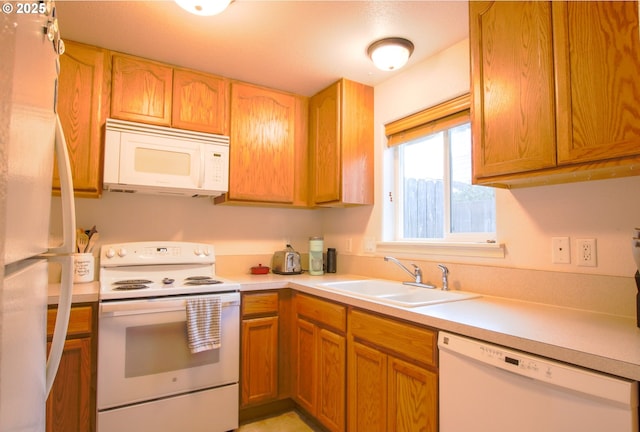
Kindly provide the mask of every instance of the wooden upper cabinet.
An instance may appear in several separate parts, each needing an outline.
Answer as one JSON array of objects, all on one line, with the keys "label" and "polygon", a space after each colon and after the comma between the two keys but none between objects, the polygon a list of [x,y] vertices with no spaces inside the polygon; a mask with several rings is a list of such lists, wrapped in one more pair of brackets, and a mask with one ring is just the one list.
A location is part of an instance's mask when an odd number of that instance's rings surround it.
[{"label": "wooden upper cabinet", "polygon": [[469,3],[472,88],[473,169],[475,183],[509,187],[557,183],[640,174],[640,61],[639,14],[637,1],[541,2],[486,2],[474,1]]},{"label": "wooden upper cabinet", "polygon": [[588,162],[640,154],[640,40],[638,3],[634,1],[572,2],[553,2],[553,9],[558,89],[558,164]]},{"label": "wooden upper cabinet", "polygon": [[173,68],[167,65],[121,54],[113,54],[113,74],[111,112],[111,116],[119,119],[165,126],[171,126],[171,116],[172,110],[171,106],[173,73]]},{"label": "wooden upper cabinet", "polygon": [[[111,67],[109,52],[99,48],[70,41],[66,41],[66,52],[60,57],[60,70],[57,108],[65,136],[70,159],[75,195],[79,197],[100,197],[102,190],[103,154],[103,127],[109,112],[109,106]],[[53,189],[58,194],[60,190],[59,174],[56,166],[54,170]]]},{"label": "wooden upper cabinet", "polygon": [[226,135],[228,134],[228,91],[229,81],[224,78],[192,71],[180,69],[175,69],[173,75],[172,126],[177,128]]},{"label": "wooden upper cabinet", "polygon": [[235,201],[306,205],[306,200],[299,197],[307,190],[301,186],[300,173],[306,169],[306,154],[302,132],[307,132],[301,114],[306,115],[306,99],[294,95],[240,82],[232,82],[231,87],[230,165],[230,175],[228,199]]},{"label": "wooden upper cabinet", "polygon": [[374,159],[373,146],[373,88],[353,81],[342,79],[312,97],[309,104],[309,144],[312,156],[312,167],[311,190],[313,204],[320,206],[341,206],[374,204],[373,178]]},{"label": "wooden upper cabinet", "polygon": [[341,128],[340,107],[341,98],[340,94],[342,86],[341,82],[337,82],[316,95],[310,100],[310,144],[314,145],[313,152],[314,175],[313,180],[313,199],[315,203],[319,203],[339,201],[341,196],[341,162],[340,132]]},{"label": "wooden upper cabinet", "polygon": [[470,26],[473,110],[473,132],[474,176],[481,177],[539,169],[555,166],[556,160],[552,37],[551,4],[546,2],[489,2],[473,1],[469,3],[470,9]]}]

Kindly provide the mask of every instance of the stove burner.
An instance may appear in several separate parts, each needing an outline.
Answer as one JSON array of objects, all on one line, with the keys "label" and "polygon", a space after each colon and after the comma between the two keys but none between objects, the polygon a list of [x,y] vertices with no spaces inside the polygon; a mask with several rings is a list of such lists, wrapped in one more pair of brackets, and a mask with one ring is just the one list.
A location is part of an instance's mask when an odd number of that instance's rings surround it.
[{"label": "stove burner", "polygon": [[192,281],[207,280],[211,280],[211,277],[209,276],[192,276],[185,279],[188,281]]},{"label": "stove burner", "polygon": [[131,280],[125,280],[114,282],[114,285],[128,285],[145,284],[154,283],[150,280],[142,279],[133,279]]},{"label": "stove burner", "polygon": [[210,285],[222,283],[221,281],[208,278],[199,278],[197,279],[187,278],[187,282],[185,282],[185,285],[193,286],[202,285]]},{"label": "stove burner", "polygon": [[123,291],[136,290],[148,288],[148,286],[143,284],[124,284],[118,283],[118,286],[115,287],[114,290],[119,290]]}]

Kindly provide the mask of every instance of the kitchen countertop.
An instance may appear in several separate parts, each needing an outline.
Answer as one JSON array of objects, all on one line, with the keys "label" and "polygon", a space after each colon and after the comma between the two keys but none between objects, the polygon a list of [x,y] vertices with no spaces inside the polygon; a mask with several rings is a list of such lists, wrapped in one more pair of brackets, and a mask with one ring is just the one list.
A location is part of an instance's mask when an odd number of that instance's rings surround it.
[{"label": "kitchen countertop", "polygon": [[[73,304],[74,303],[98,302],[99,285],[98,281],[88,283],[74,284],[73,288],[72,299]],[[48,297],[48,304],[53,305],[58,304],[60,292],[60,283],[53,283],[49,284]]]},{"label": "kitchen countertop", "polygon": [[270,275],[246,275],[231,278],[241,283],[241,291],[249,291],[290,287],[300,291],[435,328],[463,335],[541,356],[630,379],[640,381],[640,332],[635,319],[580,310],[489,296],[484,296],[473,299],[412,308],[398,307],[317,287],[319,283],[351,279],[367,279],[361,276],[327,275],[321,277],[304,275],[282,276]]},{"label": "kitchen countertop", "polygon": [[[411,308],[404,308],[324,289],[316,285],[324,282],[363,279],[367,277],[351,275],[332,275],[316,276],[302,275],[284,276],[268,274],[264,275],[224,275],[225,278],[239,282],[243,291],[250,291],[289,288],[328,299],[432,327],[438,329],[455,333],[610,374],[640,381],[640,332],[635,319],[586,311],[496,297],[487,296],[461,301]],[[99,282],[74,285],[73,303],[98,301]],[[59,284],[51,284],[49,294],[49,304],[57,303],[59,292]]]}]

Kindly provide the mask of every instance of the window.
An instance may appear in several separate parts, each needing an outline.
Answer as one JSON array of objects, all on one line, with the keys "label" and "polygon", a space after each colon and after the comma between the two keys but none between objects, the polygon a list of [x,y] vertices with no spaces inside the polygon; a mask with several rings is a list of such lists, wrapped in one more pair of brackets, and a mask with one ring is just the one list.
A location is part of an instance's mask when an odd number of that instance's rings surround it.
[{"label": "window", "polygon": [[384,220],[386,241],[486,241],[495,239],[495,197],[493,188],[472,185],[471,132],[469,112],[469,97],[467,95],[385,126],[389,145],[388,154],[393,162],[385,165],[385,184],[389,189]]}]

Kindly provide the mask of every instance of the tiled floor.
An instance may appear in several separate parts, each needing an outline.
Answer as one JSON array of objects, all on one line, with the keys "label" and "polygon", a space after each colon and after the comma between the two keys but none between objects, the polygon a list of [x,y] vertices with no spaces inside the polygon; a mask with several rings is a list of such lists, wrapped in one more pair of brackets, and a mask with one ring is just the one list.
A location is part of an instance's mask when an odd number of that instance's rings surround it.
[{"label": "tiled floor", "polygon": [[296,411],[290,411],[278,416],[252,422],[247,424],[241,425],[237,432],[315,432],[319,430],[306,423],[302,417]]}]

